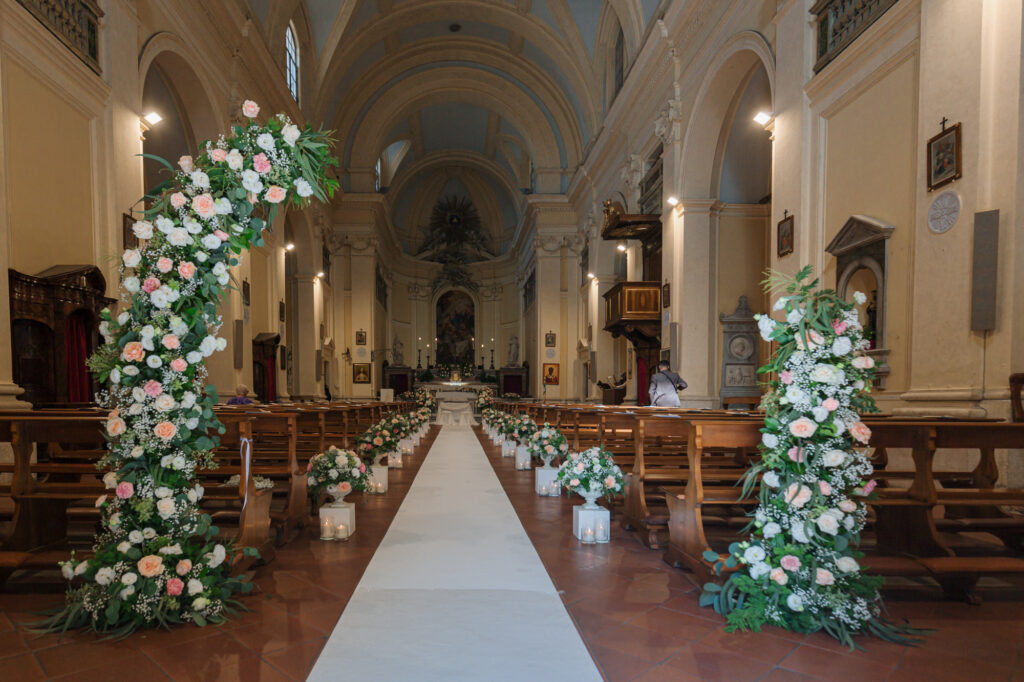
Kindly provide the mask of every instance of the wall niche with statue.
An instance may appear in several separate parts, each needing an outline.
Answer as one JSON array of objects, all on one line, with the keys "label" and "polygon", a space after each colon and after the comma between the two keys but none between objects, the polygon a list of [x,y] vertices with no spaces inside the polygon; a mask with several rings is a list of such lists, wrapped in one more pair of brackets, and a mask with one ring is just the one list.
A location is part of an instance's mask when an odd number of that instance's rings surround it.
[{"label": "wall niche with statue", "polygon": [[875,361],[877,369],[876,386],[883,390],[890,371],[888,363],[889,350],[886,344],[886,301],[889,252],[888,246],[894,227],[878,219],[863,215],[852,215],[825,250],[836,258],[836,293],[845,300],[853,302],[854,291],[862,291],[866,296],[866,302],[855,305],[871,345],[867,352]]}]

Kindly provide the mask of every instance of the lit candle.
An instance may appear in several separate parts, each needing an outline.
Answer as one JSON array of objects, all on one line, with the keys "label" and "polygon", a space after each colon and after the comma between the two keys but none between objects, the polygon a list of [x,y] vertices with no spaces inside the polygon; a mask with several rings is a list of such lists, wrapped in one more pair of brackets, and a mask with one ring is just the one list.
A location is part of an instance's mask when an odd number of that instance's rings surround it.
[{"label": "lit candle", "polygon": [[608,528],[604,522],[599,522],[596,529],[595,538],[597,542],[601,543],[608,542],[609,538]]},{"label": "lit candle", "polygon": [[341,522],[337,527],[335,536],[337,540],[343,541],[347,541],[349,536],[347,526]]},{"label": "lit candle", "polygon": [[594,529],[588,526],[584,528],[582,536],[582,542],[589,544],[595,542],[595,536]]},{"label": "lit candle", "polygon": [[321,519],[321,540],[330,540],[334,538],[334,528],[330,519],[325,517]]}]

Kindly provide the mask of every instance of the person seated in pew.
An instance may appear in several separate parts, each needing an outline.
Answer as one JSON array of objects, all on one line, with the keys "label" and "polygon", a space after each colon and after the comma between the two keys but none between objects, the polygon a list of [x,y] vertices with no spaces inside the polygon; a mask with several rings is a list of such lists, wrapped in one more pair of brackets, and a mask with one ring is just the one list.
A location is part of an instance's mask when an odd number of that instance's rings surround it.
[{"label": "person seated in pew", "polygon": [[652,406],[680,407],[680,402],[677,390],[685,390],[687,386],[686,382],[676,373],[670,371],[669,361],[663,360],[658,363],[658,371],[652,375],[649,390],[649,394]]},{"label": "person seated in pew", "polygon": [[235,396],[226,401],[228,405],[245,405],[254,404],[254,401],[248,397],[249,390],[247,386],[243,384],[240,384],[236,387]]}]

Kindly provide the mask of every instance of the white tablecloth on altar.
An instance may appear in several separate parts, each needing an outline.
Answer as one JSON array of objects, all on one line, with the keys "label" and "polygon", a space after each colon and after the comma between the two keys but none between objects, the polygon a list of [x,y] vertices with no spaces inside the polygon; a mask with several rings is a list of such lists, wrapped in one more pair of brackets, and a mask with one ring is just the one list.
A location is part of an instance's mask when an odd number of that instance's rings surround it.
[{"label": "white tablecloth on altar", "polygon": [[437,414],[436,424],[441,425],[471,425],[475,423],[472,405],[466,401],[447,401],[439,403]]},{"label": "white tablecloth on altar", "polygon": [[477,396],[476,393],[468,391],[438,391],[436,394],[436,399],[440,402],[464,402],[475,401]]}]

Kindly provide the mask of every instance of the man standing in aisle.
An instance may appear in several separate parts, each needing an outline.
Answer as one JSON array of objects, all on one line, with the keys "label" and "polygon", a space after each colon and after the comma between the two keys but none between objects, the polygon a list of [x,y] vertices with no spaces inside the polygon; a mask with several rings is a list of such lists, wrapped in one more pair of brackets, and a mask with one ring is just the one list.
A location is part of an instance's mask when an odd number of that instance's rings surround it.
[{"label": "man standing in aisle", "polygon": [[687,383],[676,373],[670,371],[669,361],[663,360],[658,363],[658,371],[652,375],[649,390],[649,394],[652,406],[679,407],[680,403],[677,391],[687,389]]}]

